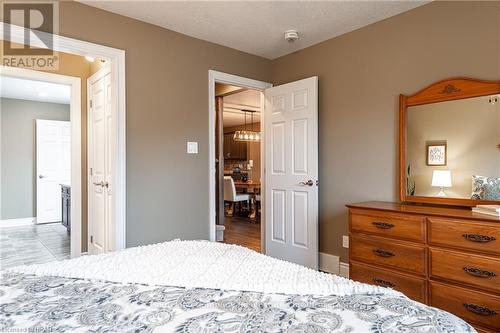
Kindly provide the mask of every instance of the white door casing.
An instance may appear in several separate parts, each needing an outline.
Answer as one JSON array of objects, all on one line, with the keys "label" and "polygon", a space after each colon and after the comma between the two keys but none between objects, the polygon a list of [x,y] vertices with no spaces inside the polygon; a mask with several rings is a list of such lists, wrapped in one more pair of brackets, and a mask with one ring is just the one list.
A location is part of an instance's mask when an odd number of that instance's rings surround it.
[{"label": "white door casing", "polygon": [[88,79],[89,116],[88,165],[89,163],[88,204],[88,250],[91,255],[115,250],[114,232],[113,178],[115,166],[113,140],[114,126],[111,87],[112,81],[110,67],[106,66]]},{"label": "white door casing", "polygon": [[57,222],[60,222],[62,218],[61,203],[61,188],[60,184],[71,184],[71,122],[67,121],[44,120],[36,119],[36,180],[36,206],[37,216],[36,220],[37,224]]},{"label": "white door casing", "polygon": [[264,134],[265,138],[265,185],[264,192],[266,224],[266,254],[275,257],[307,266],[314,269],[318,269],[318,77],[313,77],[270,88],[265,90]]},{"label": "white door casing", "polygon": [[[261,91],[262,92],[267,88],[273,87],[271,83],[256,80],[213,70],[208,70],[208,92],[209,135],[208,139],[209,151],[208,168],[209,190],[208,196],[209,200],[210,212],[208,217],[208,221],[210,228],[209,240],[216,241],[216,209],[215,190],[216,186],[215,139],[215,87],[215,83],[227,84]],[[262,227],[261,230],[261,249],[265,252],[265,227]],[[261,149],[261,166],[263,171],[264,165],[264,148],[263,146],[264,138],[262,138]],[[262,216],[260,225],[265,226],[265,216]],[[261,108],[264,111],[264,100],[262,97]],[[265,207],[263,204],[262,209],[264,215]],[[263,181],[262,190],[265,186]]]},{"label": "white door casing", "polygon": [[[115,233],[113,237],[115,249],[124,249],[126,245],[126,84],[125,51],[119,49],[40,31],[36,31],[38,38],[30,39],[30,47],[47,48],[43,40],[56,40],[52,48],[55,51],[84,56],[91,55],[97,58],[106,59],[111,68],[112,80],[113,107],[115,112],[115,131],[114,136],[115,159],[116,163],[114,175],[114,199]],[[81,129],[80,96],[81,90],[80,85],[81,79],[51,73],[34,71],[21,68],[4,66],[0,66],[0,74],[11,75],[12,71],[16,73],[15,77],[26,77],[43,80],[50,76],[49,82],[69,84],[72,88],[71,98],[72,148],[72,165],[81,165]],[[71,256],[73,257],[81,255],[81,227],[82,223],[81,204],[81,186],[87,186],[81,183],[81,168],[72,168],[71,223]],[[0,22],[0,35],[4,36],[5,40],[20,44],[24,43],[26,34],[32,34],[33,30],[18,26]],[[30,73],[27,75],[23,74],[19,76],[20,73]]]}]

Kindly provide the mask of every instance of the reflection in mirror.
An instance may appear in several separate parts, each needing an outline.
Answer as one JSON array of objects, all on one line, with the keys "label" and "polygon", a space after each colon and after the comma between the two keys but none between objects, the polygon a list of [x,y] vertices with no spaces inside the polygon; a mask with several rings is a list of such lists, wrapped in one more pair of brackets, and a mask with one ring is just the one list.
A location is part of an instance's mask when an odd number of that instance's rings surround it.
[{"label": "reflection in mirror", "polygon": [[498,95],[492,95],[407,107],[407,194],[417,196],[442,197],[484,200],[500,200],[500,103]]}]

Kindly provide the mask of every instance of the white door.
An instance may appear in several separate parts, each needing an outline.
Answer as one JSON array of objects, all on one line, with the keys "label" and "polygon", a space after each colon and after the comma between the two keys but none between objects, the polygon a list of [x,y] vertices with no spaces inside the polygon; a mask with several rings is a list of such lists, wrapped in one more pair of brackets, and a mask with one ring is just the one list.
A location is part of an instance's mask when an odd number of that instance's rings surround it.
[{"label": "white door", "polygon": [[312,77],[306,79],[270,88],[265,90],[265,110],[264,114],[265,136],[265,180],[266,254],[278,258],[310,267],[318,270],[318,82],[318,77]]},{"label": "white door", "polygon": [[115,233],[111,228],[111,221],[113,221],[112,191],[114,166],[112,141],[114,126],[113,120],[111,88],[111,73],[108,65],[88,79],[89,109],[89,138],[88,142],[89,184],[88,190],[89,194],[88,231],[89,235],[88,244],[88,250],[90,254],[95,254],[109,251],[114,248],[113,237],[109,237]]},{"label": "white door", "polygon": [[60,222],[62,218],[61,199],[61,188],[60,184],[66,184],[70,185],[71,179],[71,123],[67,121],[42,120],[36,119],[36,180],[37,186],[36,193],[37,215],[36,219],[37,223],[43,223]]}]

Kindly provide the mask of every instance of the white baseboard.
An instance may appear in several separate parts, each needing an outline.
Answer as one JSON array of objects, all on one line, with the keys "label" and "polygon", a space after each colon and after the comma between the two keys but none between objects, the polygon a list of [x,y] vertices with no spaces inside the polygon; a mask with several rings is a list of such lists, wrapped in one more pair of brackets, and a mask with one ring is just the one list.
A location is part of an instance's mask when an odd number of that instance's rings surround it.
[{"label": "white baseboard", "polygon": [[340,262],[339,269],[339,275],[346,278],[349,278],[349,265],[348,263]]},{"label": "white baseboard", "polygon": [[30,217],[28,218],[10,219],[4,220],[0,220],[0,228],[16,227],[34,225],[35,223],[36,218],[34,217]]},{"label": "white baseboard", "polygon": [[339,274],[339,270],[340,258],[337,256],[325,253],[320,252],[319,255],[319,269],[322,271],[338,275]]},{"label": "white baseboard", "polygon": [[349,265],[346,263],[340,262],[340,258],[337,256],[325,253],[319,252],[319,268],[321,271],[337,275],[348,278],[349,276]]}]

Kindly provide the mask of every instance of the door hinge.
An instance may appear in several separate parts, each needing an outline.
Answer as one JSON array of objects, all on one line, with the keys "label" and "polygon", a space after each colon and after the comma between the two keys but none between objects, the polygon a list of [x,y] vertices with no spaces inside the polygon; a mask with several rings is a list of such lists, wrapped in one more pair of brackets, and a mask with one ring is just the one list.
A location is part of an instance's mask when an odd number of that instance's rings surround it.
[{"label": "door hinge", "polygon": [[91,234],[90,239],[90,243],[93,243],[93,237]]},{"label": "door hinge", "polygon": [[93,106],[93,101],[92,100],[88,101],[90,102],[90,108],[94,107]]},{"label": "door hinge", "polygon": [[93,173],[93,168],[90,168],[90,174],[92,177]]}]

